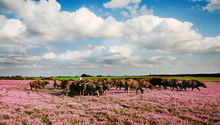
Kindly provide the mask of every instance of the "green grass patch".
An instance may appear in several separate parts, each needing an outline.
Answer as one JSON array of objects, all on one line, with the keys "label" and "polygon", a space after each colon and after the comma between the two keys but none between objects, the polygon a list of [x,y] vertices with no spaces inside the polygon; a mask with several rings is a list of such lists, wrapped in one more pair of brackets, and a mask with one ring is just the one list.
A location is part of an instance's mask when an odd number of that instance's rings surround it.
[{"label": "green grass patch", "polygon": [[33,111],[24,111],[25,114],[30,115],[34,113]]},{"label": "green grass patch", "polygon": [[46,114],[42,116],[41,121],[41,122],[46,124],[47,125],[52,125],[52,122],[48,119],[48,115]]},{"label": "green grass patch", "polygon": [[27,125],[27,120],[26,119],[22,121],[22,125]]},{"label": "green grass patch", "polygon": [[5,114],[1,117],[5,120],[6,120],[10,118],[9,115]]}]

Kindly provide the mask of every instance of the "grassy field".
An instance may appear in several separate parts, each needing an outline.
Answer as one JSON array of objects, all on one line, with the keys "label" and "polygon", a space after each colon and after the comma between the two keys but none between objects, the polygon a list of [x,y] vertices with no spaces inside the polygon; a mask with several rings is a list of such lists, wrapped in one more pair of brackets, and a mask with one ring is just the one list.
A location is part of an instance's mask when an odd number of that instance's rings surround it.
[{"label": "grassy field", "polygon": [[[188,76],[107,76],[103,77],[82,77],[85,79],[90,79],[103,78],[110,79],[125,78],[156,78],[171,79],[186,80],[194,79],[197,80],[202,81],[206,82],[204,81],[216,82],[220,82],[220,77],[204,77]],[[79,80],[79,77],[53,77],[53,79],[68,80],[70,79],[75,80]],[[41,78],[36,78],[37,80],[39,79],[43,79]]]}]

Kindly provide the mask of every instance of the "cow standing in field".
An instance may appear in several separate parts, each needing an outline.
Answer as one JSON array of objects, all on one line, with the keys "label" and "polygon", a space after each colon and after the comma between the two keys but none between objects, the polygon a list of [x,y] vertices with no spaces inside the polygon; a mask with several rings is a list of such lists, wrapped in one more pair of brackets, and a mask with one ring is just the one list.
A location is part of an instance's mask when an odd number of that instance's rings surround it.
[{"label": "cow standing in field", "polygon": [[116,79],[113,86],[117,87],[116,88],[117,90],[119,87],[121,91],[120,85],[121,83],[122,82],[118,79]]},{"label": "cow standing in field", "polygon": [[141,85],[138,80],[134,79],[128,79],[127,81],[126,79],[125,86],[125,92],[126,90],[129,94],[130,89],[134,89],[136,91],[136,95],[139,89],[143,95],[143,93],[144,91]]},{"label": "cow standing in field", "polygon": [[183,80],[182,82],[182,86],[181,91],[183,88],[186,92],[186,88],[192,88],[192,92],[194,88],[196,88],[200,91],[199,87],[202,87],[207,88],[207,86],[203,83],[197,80]]},{"label": "cow standing in field", "polygon": [[163,79],[162,83],[163,83],[164,88],[166,91],[167,87],[171,86],[170,85],[169,80],[167,79]]},{"label": "cow standing in field", "polygon": [[70,91],[71,85],[75,83],[75,81],[71,80],[69,80],[65,82],[64,81],[63,85],[62,85],[66,92],[67,97],[68,96]]},{"label": "cow standing in field", "polygon": [[107,94],[107,91],[110,90],[111,87],[115,84],[115,80],[111,79],[99,79],[98,81],[97,79],[97,84],[104,86],[103,87],[103,93],[100,94]]},{"label": "cow standing in field", "polygon": [[77,87],[78,92],[80,96],[83,95],[87,94],[86,93],[87,87],[89,81],[87,80],[83,80],[82,82],[82,80],[78,82]]},{"label": "cow standing in field", "polygon": [[179,88],[177,88],[181,86],[180,85],[178,81],[179,80],[173,79],[172,79],[168,80],[168,82],[170,87],[171,89],[172,87],[172,91],[173,91],[175,87],[178,92],[179,90]]},{"label": "cow standing in field", "polygon": [[88,94],[86,92],[87,88],[88,80],[84,80],[86,79],[83,80],[71,81],[72,82],[68,81],[68,89],[67,87],[68,91],[68,95],[70,96],[77,95],[81,95],[79,96],[84,95]]},{"label": "cow standing in field", "polygon": [[62,85],[64,85],[65,80],[54,80],[54,86],[53,84],[54,88],[62,88]]},{"label": "cow standing in field", "polygon": [[152,85],[156,87],[158,86],[160,89],[162,85],[164,88],[163,79],[159,78],[150,78],[149,80]]},{"label": "cow standing in field", "polygon": [[37,80],[33,81],[31,81],[29,82],[30,86],[31,91],[33,88],[35,89],[39,88],[40,90],[40,87]]},{"label": "cow standing in field", "polygon": [[149,79],[140,79],[139,81],[142,87],[144,88],[148,88],[152,90],[153,90],[153,86],[150,82]]},{"label": "cow standing in field", "polygon": [[120,80],[116,80],[115,84],[117,90],[118,87],[121,91],[122,86],[123,87],[125,87],[125,84],[127,79],[118,79]]},{"label": "cow standing in field", "polygon": [[41,89],[44,88],[45,88],[45,86],[49,84],[49,82],[44,80],[38,80],[38,83]]},{"label": "cow standing in field", "polygon": [[93,95],[97,94],[98,97],[102,92],[103,94],[103,85],[99,84],[95,82],[89,82],[87,85],[87,89],[86,90],[89,95]]},{"label": "cow standing in field", "polygon": [[31,91],[34,87],[34,89],[38,89],[39,88],[40,89],[45,88],[46,85],[50,83],[49,82],[44,80],[34,80],[36,81],[31,81],[29,82]]}]

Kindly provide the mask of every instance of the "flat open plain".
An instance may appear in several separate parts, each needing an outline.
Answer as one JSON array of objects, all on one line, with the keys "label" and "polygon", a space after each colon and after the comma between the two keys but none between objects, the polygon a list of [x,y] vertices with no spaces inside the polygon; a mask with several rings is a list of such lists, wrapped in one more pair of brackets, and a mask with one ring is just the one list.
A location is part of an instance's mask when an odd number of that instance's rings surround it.
[{"label": "flat open plain", "polygon": [[27,80],[0,80],[0,125],[9,124],[127,124],[125,125],[134,124],[194,124],[220,124],[220,82],[205,82],[208,88],[200,88],[202,91],[188,89],[185,91],[171,91],[169,87],[167,90],[161,89],[145,89],[144,94],[138,93],[137,96],[133,90],[129,94],[124,91],[124,89],[120,90],[113,87],[106,95],[96,96],[79,96],[71,97],[65,96],[63,90],[59,89],[53,89],[53,81],[44,89],[31,91]]}]

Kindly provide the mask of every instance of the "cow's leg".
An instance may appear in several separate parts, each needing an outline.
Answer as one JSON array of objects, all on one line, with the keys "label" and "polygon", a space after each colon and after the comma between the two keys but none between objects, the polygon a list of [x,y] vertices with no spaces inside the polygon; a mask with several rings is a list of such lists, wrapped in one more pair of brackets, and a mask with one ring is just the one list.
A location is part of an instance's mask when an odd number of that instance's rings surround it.
[{"label": "cow's leg", "polygon": [[128,90],[128,87],[126,85],[125,87],[125,92],[129,91]]},{"label": "cow's leg", "polygon": [[166,91],[166,85],[163,86]]},{"label": "cow's leg", "polygon": [[188,87],[184,86],[183,87],[183,88],[186,92],[186,88]]},{"label": "cow's leg", "polygon": [[83,94],[85,97],[85,89],[83,89]]},{"label": "cow's leg", "polygon": [[161,88],[161,84],[159,84],[159,88]]},{"label": "cow's leg", "polygon": [[98,98],[99,96],[99,91],[98,90],[96,91]]},{"label": "cow's leg", "polygon": [[138,89],[136,89],[136,96],[138,92]]},{"label": "cow's leg", "polygon": [[143,94],[144,91],[143,88],[140,88],[141,93]]},{"label": "cow's leg", "polygon": [[177,86],[176,85],[175,87],[177,90],[178,92],[179,90]]},{"label": "cow's leg", "polygon": [[130,89],[130,87],[127,88],[127,93],[129,93]]},{"label": "cow's leg", "polygon": [[175,90],[174,89],[174,86],[172,86],[172,90],[171,91]]},{"label": "cow's leg", "polygon": [[199,87],[196,88],[200,91]]}]

